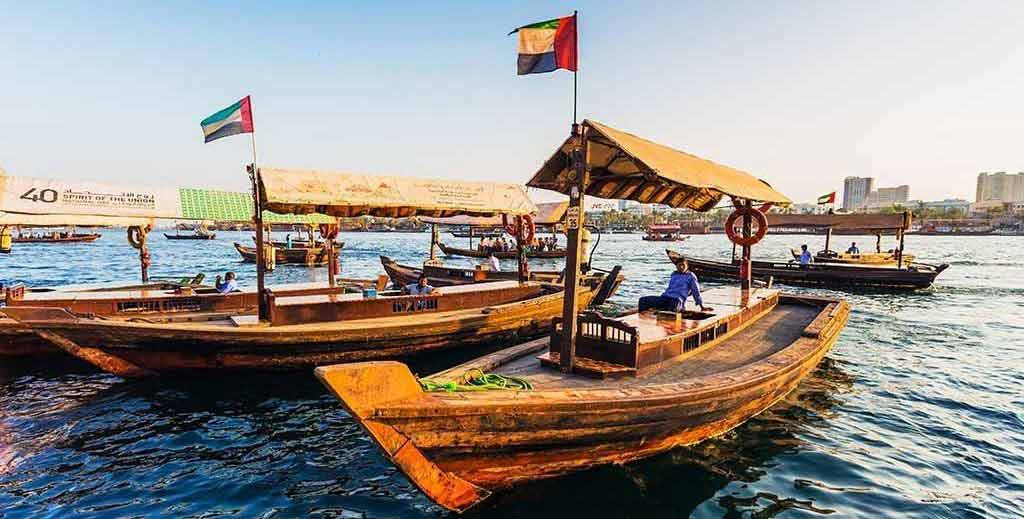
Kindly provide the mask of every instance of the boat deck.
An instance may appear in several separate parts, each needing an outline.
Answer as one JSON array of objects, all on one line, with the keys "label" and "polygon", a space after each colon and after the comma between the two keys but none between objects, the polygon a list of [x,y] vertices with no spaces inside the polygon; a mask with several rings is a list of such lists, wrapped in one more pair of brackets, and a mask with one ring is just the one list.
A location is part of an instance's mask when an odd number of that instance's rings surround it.
[{"label": "boat deck", "polygon": [[[284,296],[277,298],[277,306],[297,306],[322,303],[333,303],[349,301],[361,301],[366,298],[360,293],[349,293],[347,294],[320,295]],[[443,295],[447,296],[459,294],[476,293],[483,291],[493,291],[516,289],[520,287],[520,283],[516,281],[496,281],[483,286],[470,284],[439,287],[435,287],[430,296]],[[397,292],[390,294],[379,294],[378,298],[397,297],[411,297],[404,294]]]},{"label": "boat deck", "polygon": [[[756,362],[784,349],[799,339],[804,330],[820,312],[823,308],[808,305],[779,303],[772,311],[735,335],[718,344],[676,362],[666,362],[664,367],[650,374],[640,377],[626,377],[614,380],[614,387],[623,388],[680,382],[685,379],[721,373]],[[546,346],[548,339],[539,339],[521,347],[521,356],[495,368],[486,365],[507,352],[499,352],[433,376],[439,379],[457,378],[474,365],[490,367],[484,371],[528,379],[536,390],[607,388],[610,382],[579,375],[567,375],[555,369],[543,367],[537,357],[539,346]]]}]

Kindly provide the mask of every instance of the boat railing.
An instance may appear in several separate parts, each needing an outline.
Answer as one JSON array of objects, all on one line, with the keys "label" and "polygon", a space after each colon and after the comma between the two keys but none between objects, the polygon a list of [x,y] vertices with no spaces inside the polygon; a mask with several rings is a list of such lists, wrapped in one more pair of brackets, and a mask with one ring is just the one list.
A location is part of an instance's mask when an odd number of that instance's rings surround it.
[{"label": "boat railing", "polygon": [[14,301],[23,299],[27,288],[24,283],[15,283],[5,288],[4,299],[6,304],[10,304]]},{"label": "boat railing", "polygon": [[[619,320],[605,317],[596,312],[589,311],[581,313],[577,321],[577,333],[576,356],[602,362],[607,362],[637,369],[637,354],[639,347],[639,333],[635,327]],[[556,316],[553,320],[553,324],[550,334],[551,351],[560,351],[562,318]]]}]

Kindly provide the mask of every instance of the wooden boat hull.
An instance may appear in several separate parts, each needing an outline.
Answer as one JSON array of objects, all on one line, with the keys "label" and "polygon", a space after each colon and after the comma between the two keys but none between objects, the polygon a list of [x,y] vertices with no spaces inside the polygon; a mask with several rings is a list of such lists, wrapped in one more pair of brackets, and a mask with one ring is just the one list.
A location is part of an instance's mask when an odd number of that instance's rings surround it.
[{"label": "wooden boat hull", "polygon": [[[487,258],[489,253],[478,250],[458,248],[448,246],[443,243],[437,243],[444,254],[450,256],[459,256],[481,258]],[[532,251],[527,253],[528,258],[542,259],[545,258],[564,258],[566,253],[564,249],[554,251]],[[515,259],[518,254],[514,251],[498,251],[493,254],[500,259]]]},{"label": "wooden boat hull", "polygon": [[[814,261],[818,263],[830,263],[854,265],[893,266],[899,265],[897,259],[894,253],[889,252],[883,253],[863,253],[859,254],[839,253],[835,256],[831,256],[825,255],[820,252],[814,256]],[[904,254],[903,259],[904,264],[908,264],[913,263],[916,258],[914,255]],[[799,260],[801,253],[795,249],[790,249],[794,260]]]},{"label": "wooden boat hull", "polygon": [[[562,290],[550,290],[546,294],[520,301],[435,313],[413,313],[391,317],[357,319],[318,323],[277,326],[258,325],[234,326],[221,315],[208,322],[201,322],[202,316],[190,316],[191,322],[160,322],[158,317],[133,321],[82,317],[58,309],[18,308],[8,310],[8,315],[31,327],[34,332],[54,335],[85,348],[91,348],[153,372],[171,372],[204,370],[293,369],[343,362],[403,357],[427,351],[534,337],[544,334],[550,329],[552,318],[562,312]],[[584,308],[600,290],[603,277],[594,277],[579,289],[579,304]]]},{"label": "wooden boat hull", "polygon": [[[381,263],[385,271],[396,286],[402,286],[417,282],[420,275],[426,273],[432,286],[451,286],[485,282],[518,280],[518,271],[504,271],[496,272],[488,270],[480,270],[439,266],[427,266],[423,268],[418,268],[399,264],[386,256],[380,256]],[[560,273],[553,271],[536,271],[531,273],[531,280],[553,282],[558,280]]]},{"label": "wooden boat hull", "polygon": [[[327,264],[327,251],[322,247],[281,248],[275,247],[276,264],[296,264],[312,266],[323,266]],[[256,262],[256,247],[246,247],[235,242],[234,246],[236,250],[246,262]]]},{"label": "wooden boat hull", "polygon": [[207,234],[203,235],[197,234],[187,234],[185,235],[164,233],[165,238],[169,240],[213,240],[216,238],[216,234]]},{"label": "wooden boat hull", "polygon": [[[944,264],[933,268],[915,264],[903,269],[846,265],[824,264],[814,264],[803,267],[795,263],[782,263],[754,261],[752,265],[752,277],[759,279],[772,278],[775,283],[802,286],[816,286],[839,289],[846,288],[870,288],[896,290],[911,290],[927,288],[932,285],[936,277],[949,266]],[[690,257],[686,257],[690,269],[701,279],[739,280],[739,265]],[[670,260],[676,262],[684,256],[672,251],[667,251]]]},{"label": "wooden boat hull", "polygon": [[71,243],[91,242],[100,238],[101,234],[96,233],[94,234],[77,234],[70,237],[58,238],[52,238],[46,237],[42,238],[20,237],[11,238],[13,243],[30,244],[48,244]]},{"label": "wooden boat hull", "polygon": [[[581,387],[554,387],[538,384],[533,391],[490,391],[459,393],[425,393],[405,365],[389,361],[317,368],[316,373],[397,466],[431,499],[450,510],[463,511],[489,496],[492,492],[526,481],[552,477],[605,464],[626,463],[723,434],[766,409],[789,393],[814,369],[836,341],[848,318],[849,306],[843,301],[816,300],[817,308],[786,343],[767,356],[714,374],[633,387],[612,384]],[[474,368],[490,372],[504,363],[527,358],[547,349],[547,338],[494,353],[445,372],[438,378]],[[808,299],[783,296],[779,305],[803,305]],[[769,322],[750,334],[769,333],[774,324]],[[745,340],[743,335],[734,335],[737,348]],[[771,309],[760,319],[770,319],[778,309]],[[556,369],[549,379],[559,381]]]}]

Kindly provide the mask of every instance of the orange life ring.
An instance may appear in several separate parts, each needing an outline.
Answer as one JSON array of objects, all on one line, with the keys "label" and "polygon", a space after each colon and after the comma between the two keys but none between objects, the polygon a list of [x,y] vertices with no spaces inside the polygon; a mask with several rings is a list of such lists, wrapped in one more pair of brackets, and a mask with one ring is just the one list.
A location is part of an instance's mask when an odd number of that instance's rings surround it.
[{"label": "orange life ring", "polygon": [[[528,244],[532,243],[535,237],[536,231],[535,223],[530,215],[521,216],[524,227],[524,235],[523,237],[524,243]],[[513,223],[509,223],[507,215],[502,215],[504,230],[510,235],[519,238],[519,232],[518,225],[514,219]]]},{"label": "orange life ring", "polygon": [[[733,243],[742,246],[750,246],[759,242],[766,235],[768,227],[767,217],[762,211],[752,208],[740,207],[730,214],[725,223],[725,230],[728,237]],[[737,233],[736,224],[743,216],[750,214],[752,223],[756,225],[756,231],[749,237],[744,237],[741,232]]]},{"label": "orange life ring", "polygon": [[145,246],[146,240],[146,235],[149,229],[148,227],[144,230],[138,226],[129,226],[127,230],[127,238],[130,244],[133,248],[140,249]]}]

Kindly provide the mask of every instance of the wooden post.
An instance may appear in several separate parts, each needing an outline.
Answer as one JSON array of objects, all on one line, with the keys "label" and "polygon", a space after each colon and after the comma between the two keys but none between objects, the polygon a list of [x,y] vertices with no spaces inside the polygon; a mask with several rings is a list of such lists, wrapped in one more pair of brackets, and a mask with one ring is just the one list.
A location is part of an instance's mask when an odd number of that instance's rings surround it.
[{"label": "wooden post", "polygon": [[529,270],[527,259],[525,237],[525,226],[524,219],[518,215],[515,219],[517,230],[516,236],[517,254],[517,263],[518,279],[520,283],[528,281],[529,277]]},{"label": "wooden post", "polygon": [[881,239],[881,232],[877,232],[876,235],[876,253],[880,253],[881,251],[880,247]]},{"label": "wooden post", "polygon": [[249,169],[250,176],[252,183],[254,206],[254,216],[253,220],[256,228],[256,259],[257,281],[258,305],[258,317],[260,321],[267,321],[269,314],[267,303],[265,289],[265,263],[264,252],[265,248],[264,227],[260,191],[260,177],[259,170],[254,162]]},{"label": "wooden post", "polygon": [[903,263],[904,248],[904,244],[905,230],[901,228],[897,232],[899,236],[899,248],[897,253],[898,257],[898,270],[902,269]]},{"label": "wooden post", "polygon": [[573,123],[572,133],[576,138],[576,145],[573,151],[571,177],[573,184],[570,189],[570,200],[566,219],[567,237],[567,250],[565,267],[562,321],[563,326],[560,344],[560,369],[567,373],[572,371],[576,344],[576,330],[578,321],[577,302],[577,289],[580,277],[581,241],[584,213],[584,193],[588,183],[586,131],[584,126]]},{"label": "wooden post", "polygon": [[140,227],[140,240],[141,246],[139,250],[141,271],[141,278],[143,283],[148,283],[149,279],[148,268],[151,264],[151,260],[147,243],[146,245],[148,231],[150,230],[149,226]]},{"label": "wooden post", "polygon": [[830,225],[827,229],[826,234],[825,251],[827,252],[831,250],[830,247],[830,243],[833,229]]},{"label": "wooden post", "polygon": [[436,223],[431,223],[431,238],[429,256],[429,260],[433,262],[436,260],[436,247],[438,240],[438,229]]},{"label": "wooden post", "polygon": [[[752,288],[752,276],[751,245],[742,245],[741,271],[743,274],[741,278],[741,290],[747,292]],[[745,239],[750,238],[751,234],[751,227],[752,221],[751,217],[748,213],[743,216],[743,235]],[[753,210],[752,201],[746,200],[743,205],[748,211]]]}]

